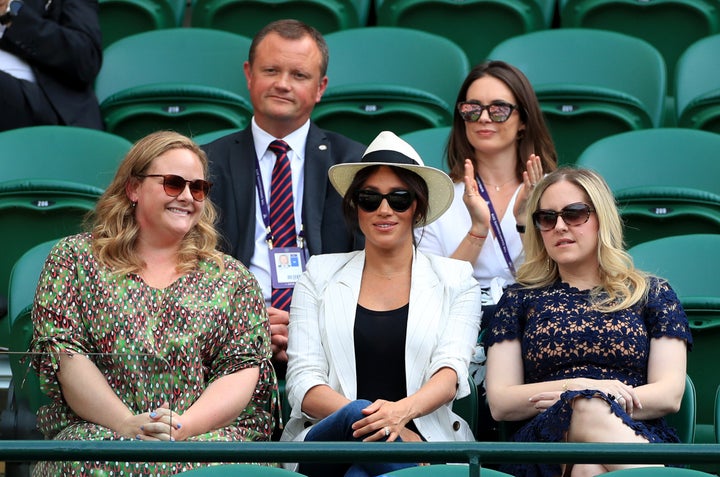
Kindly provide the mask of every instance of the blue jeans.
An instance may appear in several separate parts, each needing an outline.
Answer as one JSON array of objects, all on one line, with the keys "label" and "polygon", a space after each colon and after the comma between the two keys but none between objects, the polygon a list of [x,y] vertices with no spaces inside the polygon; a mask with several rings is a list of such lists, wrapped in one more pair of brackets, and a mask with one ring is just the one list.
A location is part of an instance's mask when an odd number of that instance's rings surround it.
[{"label": "blue jeans", "polygon": [[[356,400],[348,404],[314,425],[305,437],[304,441],[362,441],[362,437],[358,438],[353,436],[352,424],[365,417],[361,411],[372,403],[367,400]],[[300,463],[299,472],[309,477],[372,477],[403,468],[416,466],[416,463],[374,463],[369,462],[352,464],[334,463]],[[401,442],[399,437],[395,440]]]}]

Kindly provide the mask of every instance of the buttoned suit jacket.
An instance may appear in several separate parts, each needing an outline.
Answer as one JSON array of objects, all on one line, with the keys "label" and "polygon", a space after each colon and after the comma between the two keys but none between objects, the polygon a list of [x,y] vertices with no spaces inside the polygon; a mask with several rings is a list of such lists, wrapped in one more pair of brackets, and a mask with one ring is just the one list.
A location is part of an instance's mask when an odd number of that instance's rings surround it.
[{"label": "buttoned suit jacket", "polygon": [[[102,129],[103,123],[97,99],[93,90],[94,82],[102,64],[102,38],[99,21],[97,0],[24,0],[24,6],[0,40],[0,48],[12,53],[28,62],[35,74],[37,83],[65,125]],[[27,98],[30,108],[37,98]]]},{"label": "buttoned suit jacket", "polygon": [[[307,247],[310,255],[337,252],[345,252],[363,247],[362,238],[347,227],[342,214],[342,198],[329,182],[327,170],[334,164],[360,161],[365,150],[365,146],[342,135],[324,130],[311,123],[307,137],[304,159],[304,190],[302,210],[302,220]],[[204,146],[210,162],[211,199],[219,211],[218,228],[223,238],[221,248],[248,266],[254,253],[256,218],[256,199],[257,195],[255,167],[256,154],[251,125],[243,130],[218,139]]]}]

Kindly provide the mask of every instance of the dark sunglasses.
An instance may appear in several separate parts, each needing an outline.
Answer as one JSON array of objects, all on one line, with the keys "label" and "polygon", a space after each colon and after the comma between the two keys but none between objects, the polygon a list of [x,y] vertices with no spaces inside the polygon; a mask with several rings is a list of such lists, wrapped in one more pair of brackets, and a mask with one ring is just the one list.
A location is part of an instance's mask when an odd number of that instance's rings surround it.
[{"label": "dark sunglasses", "polygon": [[186,183],[189,187],[190,193],[194,200],[199,202],[204,200],[207,196],[212,185],[210,182],[200,179],[191,181],[177,175],[171,174],[162,175],[160,174],[138,174],[137,176],[142,178],[151,177],[159,177],[163,179],[162,185],[165,193],[171,197],[177,197],[185,191]]},{"label": "dark sunglasses", "polygon": [[518,106],[505,102],[500,101],[485,105],[477,101],[465,101],[457,104],[457,109],[460,115],[465,122],[475,122],[479,121],[483,111],[487,109],[489,117],[492,122],[499,123],[507,121],[514,110],[518,109]]},{"label": "dark sunglasses", "polygon": [[396,212],[403,212],[409,209],[414,200],[414,194],[408,190],[397,190],[386,194],[382,194],[376,191],[370,190],[359,190],[355,195],[355,201],[360,208],[367,212],[372,212],[378,209],[384,199],[388,201],[389,206]]},{"label": "dark sunglasses", "polygon": [[558,217],[562,217],[564,223],[569,226],[578,226],[587,223],[590,217],[590,213],[595,211],[592,207],[583,203],[574,203],[565,207],[559,212],[541,209],[533,213],[532,216],[535,227],[541,231],[549,231],[556,227]]}]

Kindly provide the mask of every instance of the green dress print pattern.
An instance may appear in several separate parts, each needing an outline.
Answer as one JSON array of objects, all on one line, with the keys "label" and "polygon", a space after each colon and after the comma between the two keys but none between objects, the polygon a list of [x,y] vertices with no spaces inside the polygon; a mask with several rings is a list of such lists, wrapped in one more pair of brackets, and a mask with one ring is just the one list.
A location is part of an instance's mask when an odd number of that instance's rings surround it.
[{"label": "green dress print pattern", "polygon": [[[47,438],[63,440],[111,440],[123,438],[109,429],[81,419],[64,402],[57,379],[59,352],[85,355],[95,363],[119,398],[134,413],[148,412],[166,403],[181,416],[214,380],[249,367],[259,367],[260,376],[249,404],[231,425],[191,438],[200,441],[244,441],[269,440],[272,432],[274,406],[277,383],[271,363],[270,332],[263,296],[254,277],[240,262],[229,256],[224,257],[225,270],[222,274],[215,262],[201,261],[195,271],[181,277],[165,289],[153,289],[136,274],[114,275],[94,258],[89,233],[64,238],[52,250],[46,262],[37,288],[33,313],[34,335],[30,350],[36,353],[32,364],[39,374],[42,388],[52,402],[38,411],[38,427]],[[190,463],[42,462],[35,465],[34,476],[165,476],[202,465]]]}]

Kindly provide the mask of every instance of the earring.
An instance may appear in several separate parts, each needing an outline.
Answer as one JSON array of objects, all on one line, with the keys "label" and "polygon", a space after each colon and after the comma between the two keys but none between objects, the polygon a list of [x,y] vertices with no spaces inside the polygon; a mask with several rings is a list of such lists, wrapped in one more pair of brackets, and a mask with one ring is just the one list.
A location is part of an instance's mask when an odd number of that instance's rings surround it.
[{"label": "earring", "polygon": [[135,208],[137,204],[137,201],[132,201],[131,204],[132,208]]},{"label": "earring", "polygon": [[546,260],[546,272],[549,272],[550,270],[550,260],[548,257]]}]

